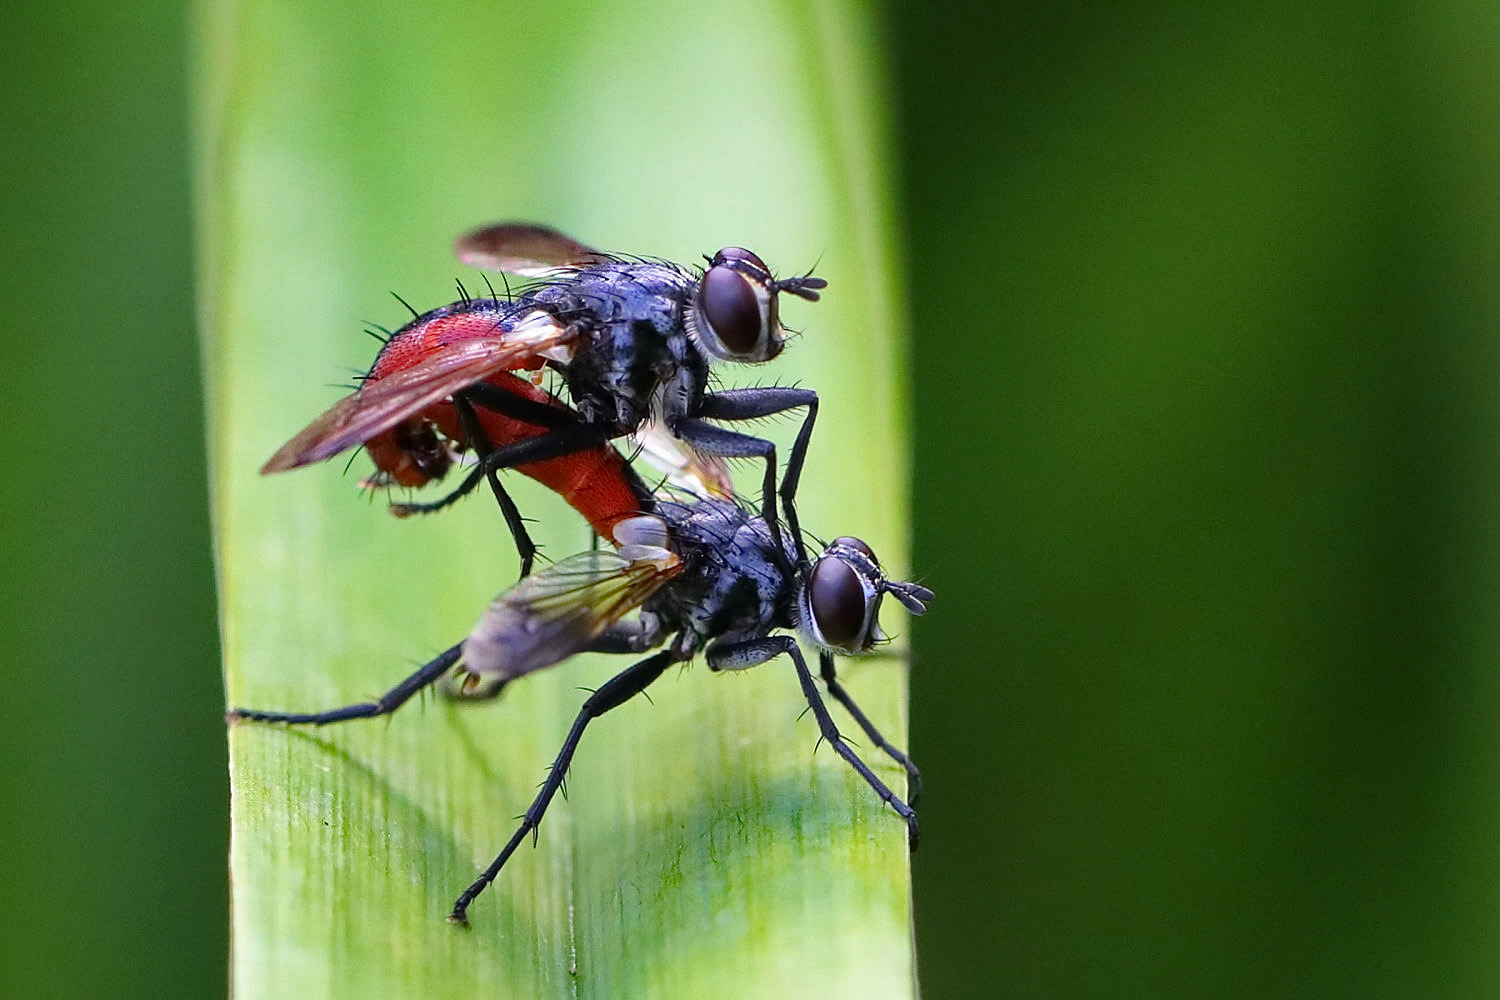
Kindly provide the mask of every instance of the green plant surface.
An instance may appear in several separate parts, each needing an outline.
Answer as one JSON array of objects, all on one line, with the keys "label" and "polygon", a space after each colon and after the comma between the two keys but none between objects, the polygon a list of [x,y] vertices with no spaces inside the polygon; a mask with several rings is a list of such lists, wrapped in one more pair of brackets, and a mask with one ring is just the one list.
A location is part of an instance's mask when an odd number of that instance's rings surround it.
[{"label": "green plant surface", "polygon": [[[199,6],[196,57],[198,254],[226,697],[231,705],[308,711],[368,699],[465,633],[489,598],[514,582],[518,563],[503,524],[487,497],[430,518],[399,523],[355,488],[367,459],[260,478],[256,470],[276,447],[341,394],[375,352],[360,323],[400,324],[391,289],[422,309],[454,299],[453,277],[483,285],[448,254],[453,234],[501,217],[544,220],[601,247],[690,261],[725,244],[748,245],[784,274],[813,266],[831,283],[822,303],[788,302],[784,318],[805,332],[767,369],[719,372],[727,384],[805,383],[824,399],[799,502],[805,526],[823,536],[857,532],[898,576],[908,571],[905,369],[885,157],[884,90],[869,11],[843,4],[710,6],[664,3],[520,10],[500,5],[318,5],[261,1]],[[583,656],[511,687],[497,703],[460,707],[429,698],[390,717],[307,732],[243,724],[230,729],[232,804],[232,986],[239,999],[293,996],[912,996],[915,988],[905,827],[818,738],[789,663],[725,677],[690,667],[592,725],[534,849],[522,849],[472,909],[468,933],[444,922],[451,901],[508,838],[588,689],[629,661]],[[898,656],[846,663],[848,687],[897,744],[904,742],[906,666]],[[518,502],[554,558],[587,547],[586,526],[554,496],[512,476]],[[866,745],[865,759],[899,790],[902,772]],[[785,445],[790,423],[769,429]],[[905,627],[889,607],[887,629]]]}]

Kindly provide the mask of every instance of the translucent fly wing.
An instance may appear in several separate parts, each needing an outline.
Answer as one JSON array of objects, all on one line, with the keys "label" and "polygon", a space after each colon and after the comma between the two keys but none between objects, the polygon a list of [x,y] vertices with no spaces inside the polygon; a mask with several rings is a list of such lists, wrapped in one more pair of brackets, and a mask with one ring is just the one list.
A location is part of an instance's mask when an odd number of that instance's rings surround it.
[{"label": "translucent fly wing", "polygon": [[518,367],[539,355],[565,347],[574,334],[548,317],[545,321],[531,321],[491,338],[461,341],[439,349],[417,364],[362,386],[329,409],[279,449],[260,470],[265,475],[318,462],[365,441],[496,372]]},{"label": "translucent fly wing", "polygon": [[454,249],[457,256],[464,263],[474,267],[535,277],[548,275],[558,271],[605,262],[608,256],[549,227],[537,224],[508,222],[483,226],[462,234],[455,240]]},{"label": "translucent fly wing", "polygon": [[553,665],[589,647],[606,629],[637,609],[657,590],[681,571],[677,557],[665,549],[630,545],[620,551],[599,550],[572,556],[536,572],[491,602],[464,643],[461,662],[466,670],[483,678],[507,680]]},{"label": "translucent fly wing", "polygon": [[670,432],[662,422],[653,418],[631,435],[631,446],[652,465],[665,474],[670,484],[698,496],[725,499],[732,499],[734,495],[733,485],[727,463],[722,457],[699,452]]}]

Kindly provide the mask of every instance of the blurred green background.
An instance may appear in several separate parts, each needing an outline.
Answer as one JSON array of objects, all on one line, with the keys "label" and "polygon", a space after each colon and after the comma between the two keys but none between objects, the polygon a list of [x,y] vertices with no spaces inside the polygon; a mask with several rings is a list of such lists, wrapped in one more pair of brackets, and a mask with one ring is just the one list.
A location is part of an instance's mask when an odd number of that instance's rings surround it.
[{"label": "blurred green background", "polygon": [[[1483,5],[1178,3],[950,11],[899,1],[883,7],[914,356],[916,565],[940,598],[915,631],[912,748],[927,777],[923,848],[916,858],[918,951],[925,996],[1496,996],[1500,987],[1500,765],[1494,456],[1499,452],[1500,16]],[[0,979],[10,996],[215,996],[225,982],[224,763],[191,276],[184,11],[172,3],[13,10],[0,43],[8,261],[0,277],[10,315],[3,380],[15,447],[3,470],[10,514],[1,525],[8,685],[0,702],[0,799],[8,861],[0,873]]]}]

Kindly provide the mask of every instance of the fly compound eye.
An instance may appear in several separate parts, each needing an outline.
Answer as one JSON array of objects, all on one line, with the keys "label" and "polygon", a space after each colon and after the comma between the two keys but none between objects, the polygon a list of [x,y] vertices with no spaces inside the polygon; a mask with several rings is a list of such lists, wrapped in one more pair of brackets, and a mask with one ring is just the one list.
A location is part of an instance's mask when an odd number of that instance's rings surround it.
[{"label": "fly compound eye", "polygon": [[720,359],[746,363],[765,362],[779,354],[784,344],[777,308],[778,285],[772,278],[770,271],[757,255],[741,247],[724,247],[709,259],[709,267],[700,280],[687,315],[687,328],[702,349]]},{"label": "fly compound eye", "polygon": [[845,561],[837,557],[824,557],[819,560],[811,575],[808,586],[808,607],[814,620],[818,636],[824,644],[851,652],[860,652],[868,646],[867,624],[870,608],[866,589],[859,574]]},{"label": "fly compound eye", "polygon": [[872,549],[861,539],[851,536],[841,536],[833,540],[832,545],[850,548],[860,552],[868,558],[872,564],[878,567],[879,562]]},{"label": "fly compound eye", "polygon": [[694,328],[703,346],[711,353],[727,360],[746,361],[766,361],[778,351],[779,343],[774,346],[767,332],[775,317],[769,314],[770,294],[764,283],[758,284],[730,264],[721,263],[710,267],[701,280],[696,303]]}]

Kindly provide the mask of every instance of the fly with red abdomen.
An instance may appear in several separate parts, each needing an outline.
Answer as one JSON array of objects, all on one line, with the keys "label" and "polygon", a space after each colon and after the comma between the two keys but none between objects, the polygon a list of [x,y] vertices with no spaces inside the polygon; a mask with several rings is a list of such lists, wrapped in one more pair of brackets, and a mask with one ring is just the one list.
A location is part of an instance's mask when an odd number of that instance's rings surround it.
[{"label": "fly with red abdomen", "polygon": [[[480,460],[458,488],[435,502],[396,505],[401,514],[437,511],[489,479],[522,555],[523,574],[530,569],[533,547],[496,473],[600,448],[617,437],[638,433],[656,421],[678,443],[709,458],[751,458],[764,460],[760,514],[774,537],[780,541],[776,449],[767,439],[717,426],[717,422],[751,420],[800,408],[805,411],[779,489],[792,542],[801,546],[794,496],[818,409],[813,391],[788,386],[709,390],[710,359],[760,364],[777,356],[785,345],[778,298],[784,292],[815,302],[826,281],[806,275],[777,280],[758,256],[740,247],[724,247],[701,270],[659,260],[606,255],[544,226],[505,223],[478,229],[458,239],[457,250],[464,262],[539,279],[512,297],[466,300],[417,317],[393,336],[362,385],[283,446],[261,470],[268,473],[306,465],[371,441],[378,468],[390,481],[414,486],[447,472],[451,449],[473,447]],[[565,416],[494,376],[544,367],[558,373],[573,411]],[[498,417],[518,421],[542,433],[508,434]],[[452,406],[458,423],[446,422],[432,407]]]}]

